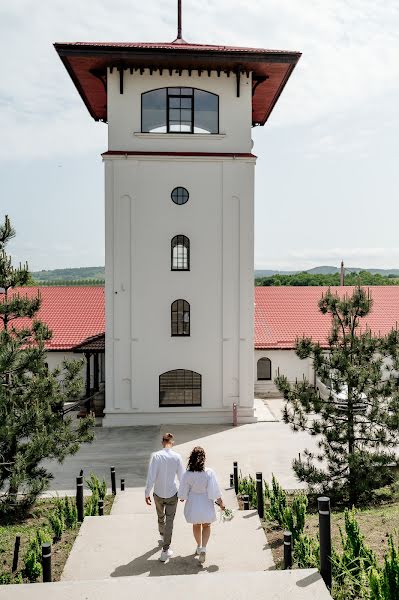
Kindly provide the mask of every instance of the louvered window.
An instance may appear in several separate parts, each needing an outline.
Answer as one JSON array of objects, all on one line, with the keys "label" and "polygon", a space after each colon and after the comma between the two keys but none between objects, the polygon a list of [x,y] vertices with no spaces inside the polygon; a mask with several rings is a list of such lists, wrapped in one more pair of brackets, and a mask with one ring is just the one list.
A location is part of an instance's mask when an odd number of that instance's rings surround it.
[{"label": "louvered window", "polygon": [[159,380],[159,407],[170,406],[201,406],[201,397],[202,379],[200,374],[189,370],[178,369],[161,374]]}]

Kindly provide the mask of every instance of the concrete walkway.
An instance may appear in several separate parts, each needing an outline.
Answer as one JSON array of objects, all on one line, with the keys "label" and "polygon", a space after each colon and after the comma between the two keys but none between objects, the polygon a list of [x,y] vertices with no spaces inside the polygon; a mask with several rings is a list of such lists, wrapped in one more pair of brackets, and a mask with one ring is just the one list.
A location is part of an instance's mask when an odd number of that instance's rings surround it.
[{"label": "concrete walkway", "polygon": [[175,435],[178,450],[186,461],[192,448],[196,445],[202,445],[207,453],[209,466],[213,467],[217,473],[222,485],[227,485],[233,461],[237,460],[243,474],[253,474],[257,471],[262,471],[265,479],[270,482],[273,472],[286,489],[298,489],[303,487],[296,479],[292,469],[292,460],[306,448],[317,452],[316,439],[303,432],[293,433],[288,425],[281,421],[282,400],[270,400],[265,403],[257,400],[258,423],[243,425],[234,428],[228,425],[190,425],[142,427],[126,427],[107,429],[97,428],[95,432],[96,438],[92,444],[84,444],[75,456],[67,458],[62,465],[52,462],[49,466],[55,478],[51,483],[51,490],[45,495],[65,494],[74,495],[76,477],[83,468],[86,477],[92,470],[100,477],[105,477],[109,484],[110,466],[116,466],[117,478],[124,477],[128,487],[144,487],[149,455],[159,449],[162,433],[166,430],[171,430]]},{"label": "concrete walkway", "polygon": [[202,566],[194,554],[196,545],[192,535],[192,527],[186,523],[183,514],[183,505],[179,503],[175,521],[172,545],[174,556],[165,564],[159,562],[160,550],[155,507],[149,508],[144,501],[144,489],[129,491],[118,494],[110,517],[93,517],[85,519],[63,572],[62,580],[103,579],[111,577],[184,575],[198,573],[235,572],[260,571],[274,569],[273,558],[256,511],[238,511],[234,492],[230,491],[224,493],[226,504],[236,510],[234,521],[227,523],[216,522],[212,527],[212,535],[208,548],[207,562]]},{"label": "concrete walkway", "polygon": [[171,598],[171,600],[215,600],[219,599],[234,600],[322,600],[332,600],[317,570],[282,571],[247,573],[206,575],[201,577],[190,575],[179,577],[125,577],[100,581],[62,582],[50,584],[0,586],[0,600],[109,600],[113,598],[120,600]]}]

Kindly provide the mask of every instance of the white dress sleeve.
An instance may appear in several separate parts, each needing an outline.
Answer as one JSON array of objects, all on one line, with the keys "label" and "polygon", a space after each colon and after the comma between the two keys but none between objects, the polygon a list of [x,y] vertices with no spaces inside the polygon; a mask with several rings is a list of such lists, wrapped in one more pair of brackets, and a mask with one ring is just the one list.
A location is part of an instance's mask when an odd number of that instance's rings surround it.
[{"label": "white dress sleeve", "polygon": [[188,495],[190,487],[188,479],[188,471],[185,471],[180,481],[180,484],[178,494],[179,499],[183,500],[187,500]]},{"label": "white dress sleeve", "polygon": [[222,496],[217,479],[215,473],[210,468],[207,472],[208,476],[208,482],[207,491],[208,497],[209,499],[214,501]]}]

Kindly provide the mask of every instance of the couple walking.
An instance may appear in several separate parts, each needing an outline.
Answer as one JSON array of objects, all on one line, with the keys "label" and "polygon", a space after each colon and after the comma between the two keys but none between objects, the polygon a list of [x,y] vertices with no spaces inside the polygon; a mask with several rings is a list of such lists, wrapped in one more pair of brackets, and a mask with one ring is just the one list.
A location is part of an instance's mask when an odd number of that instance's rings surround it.
[{"label": "couple walking", "polygon": [[[187,522],[193,525],[193,535],[197,545],[196,552],[201,563],[205,563],[207,546],[211,532],[211,523],[216,521],[215,504],[225,509],[218,483],[215,474],[211,469],[205,468],[205,450],[201,447],[195,447],[190,454],[187,469],[184,469],[181,456],[172,450],[174,443],[174,437],[171,433],[167,433],[163,436],[162,443],[163,449],[153,454],[149,466],[145,494],[146,504],[151,506],[151,492],[154,487],[154,498],[158,519],[159,532],[161,537],[162,549],[160,560],[165,563],[174,553],[170,548],[174,522],[178,501],[185,502],[184,513]],[[179,489],[177,488],[176,477],[179,481]]]}]

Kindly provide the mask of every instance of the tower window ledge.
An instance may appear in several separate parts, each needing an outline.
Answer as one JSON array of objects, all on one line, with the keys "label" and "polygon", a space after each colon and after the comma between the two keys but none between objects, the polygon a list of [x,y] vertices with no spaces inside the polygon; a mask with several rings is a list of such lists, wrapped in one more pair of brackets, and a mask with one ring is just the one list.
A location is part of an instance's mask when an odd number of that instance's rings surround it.
[{"label": "tower window ledge", "polygon": [[192,141],[195,140],[202,140],[204,139],[209,140],[220,140],[225,138],[227,134],[223,133],[216,134],[200,133],[191,134],[189,133],[153,133],[133,132],[133,135],[136,137],[148,139],[183,139]]}]

